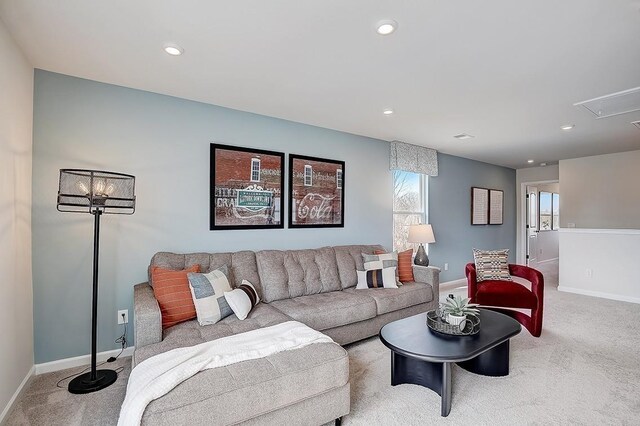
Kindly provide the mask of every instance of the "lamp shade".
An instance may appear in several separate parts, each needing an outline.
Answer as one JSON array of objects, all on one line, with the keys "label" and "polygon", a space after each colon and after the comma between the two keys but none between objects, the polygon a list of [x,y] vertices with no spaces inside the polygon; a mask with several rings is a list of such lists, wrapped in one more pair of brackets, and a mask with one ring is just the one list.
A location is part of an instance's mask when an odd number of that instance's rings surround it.
[{"label": "lamp shade", "polygon": [[436,242],[432,227],[430,224],[420,224],[418,225],[410,225],[409,230],[408,242],[413,243],[432,243]]},{"label": "lamp shade", "polygon": [[99,209],[101,213],[114,214],[133,214],[135,210],[135,177],[127,174],[95,170],[75,169],[61,169],[60,173],[57,205],[58,211],[90,213]]}]

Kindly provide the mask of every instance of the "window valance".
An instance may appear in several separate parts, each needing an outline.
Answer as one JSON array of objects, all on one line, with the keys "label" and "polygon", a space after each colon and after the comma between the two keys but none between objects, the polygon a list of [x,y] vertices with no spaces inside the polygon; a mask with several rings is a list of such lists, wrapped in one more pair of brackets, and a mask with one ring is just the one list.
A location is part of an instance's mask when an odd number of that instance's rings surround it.
[{"label": "window valance", "polygon": [[430,176],[438,176],[438,170],[437,151],[433,149],[401,142],[399,141],[392,141],[390,145],[390,170],[400,170],[424,174]]}]

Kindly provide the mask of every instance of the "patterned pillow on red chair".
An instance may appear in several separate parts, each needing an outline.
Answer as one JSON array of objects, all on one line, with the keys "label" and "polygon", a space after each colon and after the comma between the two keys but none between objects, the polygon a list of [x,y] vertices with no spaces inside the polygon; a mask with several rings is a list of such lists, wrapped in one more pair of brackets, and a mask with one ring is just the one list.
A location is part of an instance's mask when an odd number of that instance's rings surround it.
[{"label": "patterned pillow on red chair", "polygon": [[510,249],[496,250],[491,251],[487,250],[479,250],[474,248],[473,252],[476,269],[477,281],[493,280],[512,281],[512,278],[509,272],[508,255]]}]

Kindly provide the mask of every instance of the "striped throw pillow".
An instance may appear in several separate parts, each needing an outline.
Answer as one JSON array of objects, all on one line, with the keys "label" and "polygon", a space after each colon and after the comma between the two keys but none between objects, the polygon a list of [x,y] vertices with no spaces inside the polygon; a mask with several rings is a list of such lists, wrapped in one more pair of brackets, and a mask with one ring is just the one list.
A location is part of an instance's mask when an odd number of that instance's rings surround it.
[{"label": "striped throw pillow", "polygon": [[227,302],[239,320],[244,320],[250,312],[260,301],[259,295],[253,285],[248,280],[243,280],[241,285],[237,288],[229,292],[225,292],[224,295]]},{"label": "striped throw pillow", "polygon": [[512,281],[509,270],[508,257],[509,249],[497,250],[490,251],[484,250],[479,250],[474,248],[473,251],[474,259],[476,267],[476,278],[477,282],[488,280],[495,280]]},{"label": "striped throw pillow", "polygon": [[228,266],[225,265],[206,274],[198,273],[187,273],[192,297],[195,307],[198,321],[201,326],[214,324],[233,313],[224,296],[224,292],[232,290],[227,277],[228,273]]},{"label": "striped throw pillow", "polygon": [[396,284],[396,267],[388,267],[379,269],[364,271],[357,271],[357,281],[356,290],[360,289],[377,288],[399,288]]},{"label": "striped throw pillow", "polygon": [[196,312],[189,286],[187,274],[200,272],[200,265],[194,265],[187,269],[178,271],[166,269],[155,266],[151,267],[151,272],[154,294],[158,302],[161,311],[162,323],[162,328],[166,329],[182,322],[196,318]]},{"label": "striped throw pillow", "polygon": [[[399,253],[397,253],[397,263],[398,261],[397,270],[397,274],[398,278],[401,283],[411,282],[415,281],[413,273],[413,269],[412,258],[413,252],[412,248],[407,250]],[[382,254],[386,252],[380,250],[376,250],[373,254]]]}]

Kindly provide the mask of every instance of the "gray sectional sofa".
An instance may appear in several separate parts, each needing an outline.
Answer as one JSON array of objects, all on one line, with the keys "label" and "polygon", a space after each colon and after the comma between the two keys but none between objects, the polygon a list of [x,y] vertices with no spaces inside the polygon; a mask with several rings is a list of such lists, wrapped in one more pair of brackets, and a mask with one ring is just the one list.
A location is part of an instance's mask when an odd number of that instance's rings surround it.
[{"label": "gray sectional sofa", "polygon": [[[228,264],[231,286],[236,287],[245,279],[254,284],[262,300],[244,321],[232,315],[215,324],[201,327],[195,319],[162,331],[159,307],[153,293],[152,282],[136,285],[134,289],[134,307],[135,346],[133,366],[152,356],[175,348],[189,346],[295,319],[323,333],[342,345],[376,335],[384,324],[434,308],[438,303],[439,269],[430,267],[414,267],[415,282],[407,283],[397,289],[377,289],[355,290],[357,279],[356,270],[363,270],[362,253],[371,254],[381,246],[350,245],[306,250],[179,254],[159,252],[151,259],[151,265],[178,270],[198,263],[205,272]],[[141,424],[154,425],[201,424],[278,424],[319,425],[349,414],[350,404],[349,364],[347,352],[340,346],[329,343],[322,343],[220,368],[206,370],[183,382],[167,394],[148,405]]]}]

